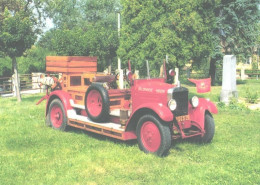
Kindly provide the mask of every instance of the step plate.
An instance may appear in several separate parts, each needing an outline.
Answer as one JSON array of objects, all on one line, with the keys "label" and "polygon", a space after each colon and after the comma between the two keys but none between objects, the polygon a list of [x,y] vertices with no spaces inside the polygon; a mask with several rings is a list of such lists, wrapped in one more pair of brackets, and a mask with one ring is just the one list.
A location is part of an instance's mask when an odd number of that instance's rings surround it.
[{"label": "step plate", "polygon": [[79,121],[83,124],[90,124],[94,126],[95,124],[98,127],[103,127],[107,129],[112,129],[116,131],[122,132],[124,131],[123,127],[122,129],[120,124],[118,124],[110,122],[98,123],[94,122],[87,117],[85,116],[77,115],[75,111],[73,110],[68,110],[67,113],[69,119],[73,121]]}]

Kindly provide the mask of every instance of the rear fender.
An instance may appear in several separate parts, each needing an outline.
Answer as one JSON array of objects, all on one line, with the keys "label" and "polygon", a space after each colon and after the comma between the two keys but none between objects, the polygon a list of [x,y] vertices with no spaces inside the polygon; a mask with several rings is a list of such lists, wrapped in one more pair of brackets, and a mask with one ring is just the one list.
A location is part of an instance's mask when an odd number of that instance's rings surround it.
[{"label": "rear fender", "polygon": [[46,107],[46,115],[47,115],[50,103],[51,103],[51,101],[57,98],[60,99],[64,107],[66,115],[67,115],[67,111],[73,109],[70,103],[70,100],[72,100],[71,96],[66,92],[65,91],[57,90],[52,92],[49,95],[48,102],[47,100]]},{"label": "rear fender", "polygon": [[195,108],[192,107],[190,103],[189,106],[189,114],[191,121],[196,123],[196,125],[200,127],[203,131],[204,129],[204,127],[205,113],[208,112],[212,114],[217,114],[218,112],[216,105],[212,102],[203,98],[199,98],[199,106]]}]

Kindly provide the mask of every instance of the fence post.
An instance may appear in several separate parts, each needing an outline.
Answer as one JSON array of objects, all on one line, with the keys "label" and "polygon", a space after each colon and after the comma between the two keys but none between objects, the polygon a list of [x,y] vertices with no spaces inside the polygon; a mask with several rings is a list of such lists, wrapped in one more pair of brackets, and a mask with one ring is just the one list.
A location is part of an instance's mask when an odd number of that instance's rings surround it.
[{"label": "fence post", "polygon": [[[12,82],[12,86],[11,90],[13,93],[13,97],[16,97],[16,92],[17,94],[15,85],[16,84],[15,81],[16,81],[14,73],[11,78]],[[18,77],[19,79],[19,74]]]}]

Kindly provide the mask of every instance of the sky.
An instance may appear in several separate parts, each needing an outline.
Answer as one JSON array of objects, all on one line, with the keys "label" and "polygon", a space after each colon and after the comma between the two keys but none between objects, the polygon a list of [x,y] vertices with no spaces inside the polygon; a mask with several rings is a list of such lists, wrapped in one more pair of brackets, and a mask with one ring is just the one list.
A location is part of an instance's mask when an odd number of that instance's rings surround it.
[{"label": "sky", "polygon": [[44,29],[42,30],[45,32],[49,30],[54,27],[53,21],[49,18],[47,18],[46,21],[46,25]]}]

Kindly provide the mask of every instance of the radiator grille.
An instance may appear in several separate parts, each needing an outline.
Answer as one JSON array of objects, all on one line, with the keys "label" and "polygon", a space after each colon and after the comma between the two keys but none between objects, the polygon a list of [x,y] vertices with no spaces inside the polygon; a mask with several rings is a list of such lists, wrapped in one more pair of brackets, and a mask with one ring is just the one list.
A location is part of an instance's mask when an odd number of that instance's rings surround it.
[{"label": "radiator grille", "polygon": [[175,111],[172,112],[176,115],[175,116],[187,115],[188,113],[188,89],[183,87],[176,87],[178,88],[174,88],[172,96],[174,100],[175,99],[177,103],[177,107]]}]

